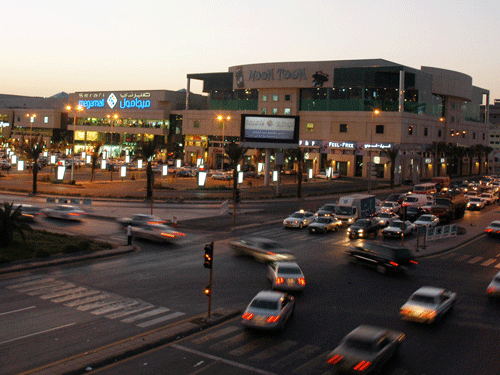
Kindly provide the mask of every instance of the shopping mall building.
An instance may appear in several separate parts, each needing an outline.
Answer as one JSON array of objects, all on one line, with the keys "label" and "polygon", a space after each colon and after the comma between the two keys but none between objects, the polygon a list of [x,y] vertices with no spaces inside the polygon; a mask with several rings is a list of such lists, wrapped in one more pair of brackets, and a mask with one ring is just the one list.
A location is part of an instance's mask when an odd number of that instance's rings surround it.
[{"label": "shopping mall building", "polygon": [[[125,150],[133,148],[138,140],[162,140],[167,146],[180,148],[185,162],[194,163],[201,159],[211,167],[221,166],[224,143],[241,140],[242,116],[256,116],[271,120],[290,116],[298,120],[298,146],[304,152],[305,166],[316,171],[330,167],[347,176],[390,178],[389,151],[396,151],[396,182],[410,178],[414,181],[445,173],[449,162],[447,155],[432,156],[429,147],[439,141],[468,147],[477,144],[489,145],[490,126],[488,122],[489,90],[473,86],[471,77],[463,73],[431,67],[417,69],[380,59],[364,60],[267,63],[233,66],[227,72],[187,74],[187,90],[178,92],[162,90],[76,92],[69,95],[53,125],[74,134],[76,152],[90,149],[99,142],[103,142],[113,155],[122,155]],[[10,117],[0,103],[0,119],[14,134],[29,129],[32,109],[13,109]],[[264,158],[266,146],[248,150],[245,162],[254,166]],[[190,93],[191,80],[203,80],[203,96]],[[479,164],[488,162],[484,159],[461,163],[465,176],[470,165],[478,173]],[[296,168],[286,156],[282,169]],[[283,150],[270,148],[267,152],[273,156]],[[80,104],[82,111],[75,109]]]}]

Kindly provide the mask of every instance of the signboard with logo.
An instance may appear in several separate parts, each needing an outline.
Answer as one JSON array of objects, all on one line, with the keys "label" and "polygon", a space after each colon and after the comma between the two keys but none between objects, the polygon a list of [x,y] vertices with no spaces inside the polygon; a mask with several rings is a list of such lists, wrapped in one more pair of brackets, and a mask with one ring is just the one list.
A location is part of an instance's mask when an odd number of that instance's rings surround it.
[{"label": "signboard with logo", "polygon": [[241,144],[246,147],[267,148],[283,148],[298,147],[299,139],[299,116],[278,116],[256,115],[241,115]]},{"label": "signboard with logo", "polygon": [[152,92],[133,91],[131,92],[85,92],[77,93],[78,104],[88,110],[93,109],[151,109],[154,98],[152,98],[153,94]]}]

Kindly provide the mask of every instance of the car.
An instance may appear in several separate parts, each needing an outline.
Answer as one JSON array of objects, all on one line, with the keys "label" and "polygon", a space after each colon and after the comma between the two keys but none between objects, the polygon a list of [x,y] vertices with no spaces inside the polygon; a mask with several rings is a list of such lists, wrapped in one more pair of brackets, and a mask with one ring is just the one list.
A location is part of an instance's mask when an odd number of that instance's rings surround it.
[{"label": "car", "polygon": [[471,197],[468,202],[466,208],[469,210],[482,210],[486,205],[486,200],[482,199],[478,197]]},{"label": "car", "polygon": [[57,205],[52,208],[47,208],[43,210],[43,212],[47,218],[55,218],[74,221],[78,221],[84,218],[86,212],[75,206],[69,205]]},{"label": "car", "polygon": [[315,220],[315,215],[311,211],[300,210],[295,212],[285,219],[283,222],[285,228],[302,228],[307,226]]},{"label": "car", "polygon": [[45,216],[44,211],[39,207],[34,205],[26,204],[14,204],[12,209],[14,210],[20,207],[19,209],[21,213],[21,218],[23,221],[30,222],[36,222],[36,219]]},{"label": "car", "polygon": [[435,227],[439,225],[440,220],[437,216],[430,214],[423,214],[415,221],[414,222],[415,225],[420,226],[431,227]]},{"label": "car", "polygon": [[491,236],[500,236],[500,220],[493,220],[485,229],[485,233]]},{"label": "car", "polygon": [[348,256],[350,262],[355,264],[360,263],[371,267],[375,267],[377,271],[384,274],[388,271],[395,271],[403,273],[407,272],[418,264],[408,248],[401,246],[395,245],[372,241],[364,241],[363,243],[350,248],[344,253]]},{"label": "car", "polygon": [[329,203],[322,205],[315,214],[315,216],[319,217],[320,216],[334,216],[335,214],[336,204],[334,203]]},{"label": "car", "polygon": [[371,374],[380,373],[384,364],[394,356],[396,355],[401,344],[405,338],[405,334],[399,331],[367,325],[360,325],[345,336],[334,350],[327,354],[327,363],[335,368],[335,370],[342,373],[367,374]]},{"label": "car", "polygon": [[385,201],[381,204],[380,208],[380,212],[391,212],[398,213],[401,207],[400,203],[388,201]]},{"label": "car", "polygon": [[399,204],[402,204],[405,194],[401,193],[394,193],[392,194],[391,194],[384,200],[390,202],[395,202]]},{"label": "car", "polygon": [[133,217],[126,217],[117,219],[117,221],[121,224],[125,226],[128,226],[129,224],[133,226],[139,226],[149,224],[161,225],[166,224],[166,220],[163,219],[157,216],[144,214],[135,214],[131,216]]},{"label": "car", "polygon": [[401,238],[403,232],[405,236],[413,234],[418,226],[408,220],[405,221],[401,220],[395,220],[381,231],[384,238],[395,238],[393,237]]},{"label": "car", "polygon": [[421,215],[426,213],[428,212],[421,207],[412,206],[414,207],[406,207],[406,213],[404,210],[402,216],[406,219],[411,221],[412,222],[413,222],[418,219]]},{"label": "car", "polygon": [[488,286],[486,290],[487,296],[490,297],[496,297],[500,296],[500,272],[498,272],[491,281]]},{"label": "car", "polygon": [[253,328],[269,330],[283,330],[288,319],[293,315],[295,307],[295,301],[294,297],[286,293],[275,291],[261,291],[253,298],[245,310],[242,316],[241,321],[244,326],[248,328]]},{"label": "car", "polygon": [[394,221],[400,219],[400,216],[392,212],[379,212],[374,215],[374,219],[376,219],[377,220],[380,227],[385,227]]},{"label": "car", "polygon": [[298,264],[294,262],[272,262],[268,264],[267,276],[272,285],[272,290],[293,291],[302,291],[305,287],[306,284],[304,275]]},{"label": "car", "polygon": [[227,181],[232,179],[232,173],[224,172],[216,172],[210,177],[214,180],[220,180]]},{"label": "car", "polygon": [[175,229],[169,226],[164,224],[160,224],[150,223],[147,222],[142,224],[136,225],[131,225],[132,234],[136,238],[140,238],[152,241],[161,242],[175,242],[185,237],[186,234]]},{"label": "car", "polygon": [[180,168],[182,169],[177,169],[176,174],[179,177],[196,177],[197,173],[195,169],[187,168]]},{"label": "car", "polygon": [[0,163],[0,169],[3,170],[9,170],[11,169],[11,165],[8,161],[4,160],[1,160]]},{"label": "car", "polygon": [[377,236],[380,228],[378,220],[371,218],[364,218],[362,219],[358,219],[347,229],[347,233],[349,238],[366,238],[372,235]]},{"label": "car", "polygon": [[266,262],[281,261],[289,261],[294,259],[294,256],[288,253],[286,249],[276,241],[269,239],[257,237],[249,237],[231,241],[228,246],[233,249],[238,255],[246,255],[252,257],[258,261],[266,263]]},{"label": "car", "polygon": [[479,193],[475,190],[469,190],[463,195],[468,199],[475,197],[478,197]]},{"label": "car", "polygon": [[331,177],[331,179],[336,179],[341,178],[341,175],[339,171],[333,171]]},{"label": "car", "polygon": [[340,226],[342,225],[342,221],[331,216],[319,216],[310,224],[308,226],[309,233],[321,233],[325,234],[329,231],[337,231]]},{"label": "car", "polygon": [[403,320],[429,324],[437,321],[442,318],[445,314],[451,310],[455,303],[457,298],[457,294],[443,288],[425,286],[420,288],[411,295],[408,300],[400,309],[400,316]]},{"label": "car", "polygon": [[498,197],[495,195],[491,193],[488,193],[484,192],[479,195],[479,198],[483,199],[486,201],[486,205],[490,205],[495,203],[497,201]]},{"label": "car", "polygon": [[323,179],[328,179],[328,175],[326,170],[320,170],[318,174],[314,175],[314,178]]}]

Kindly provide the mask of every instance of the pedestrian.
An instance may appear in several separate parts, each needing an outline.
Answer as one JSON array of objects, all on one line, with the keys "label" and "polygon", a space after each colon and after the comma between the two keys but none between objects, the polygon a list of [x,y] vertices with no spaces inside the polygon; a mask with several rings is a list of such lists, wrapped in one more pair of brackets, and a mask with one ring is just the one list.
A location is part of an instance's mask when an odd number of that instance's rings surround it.
[{"label": "pedestrian", "polygon": [[127,227],[127,231],[128,245],[132,245],[132,226],[129,224]]}]

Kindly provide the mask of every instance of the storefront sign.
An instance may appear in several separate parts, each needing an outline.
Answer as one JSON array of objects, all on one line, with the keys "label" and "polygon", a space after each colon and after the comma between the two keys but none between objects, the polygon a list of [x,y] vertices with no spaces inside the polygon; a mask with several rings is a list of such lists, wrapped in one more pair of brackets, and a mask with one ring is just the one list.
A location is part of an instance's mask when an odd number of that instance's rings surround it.
[{"label": "storefront sign", "polygon": [[355,149],[356,147],[356,142],[328,142],[328,147],[335,148],[351,149]]},{"label": "storefront sign", "polygon": [[278,80],[276,81],[285,80],[303,80],[310,79],[306,76],[306,72],[305,68],[295,69],[297,70],[290,70],[281,68],[273,69],[275,68],[261,71],[254,70],[250,70],[248,80],[251,81],[271,81]]},{"label": "storefront sign", "polygon": [[372,144],[368,143],[365,143],[364,148],[366,149],[370,148],[385,149],[389,149],[393,147],[393,144],[391,143],[376,143]]},{"label": "storefront sign", "polygon": [[79,93],[79,99],[78,104],[86,109],[97,108],[104,108],[107,104],[109,108],[113,109],[118,104],[119,108],[124,109],[128,109],[133,108],[142,109],[151,107],[151,100],[145,98],[150,98],[151,94],[148,92],[126,92],[116,94],[112,93],[105,99],[105,93]]}]

